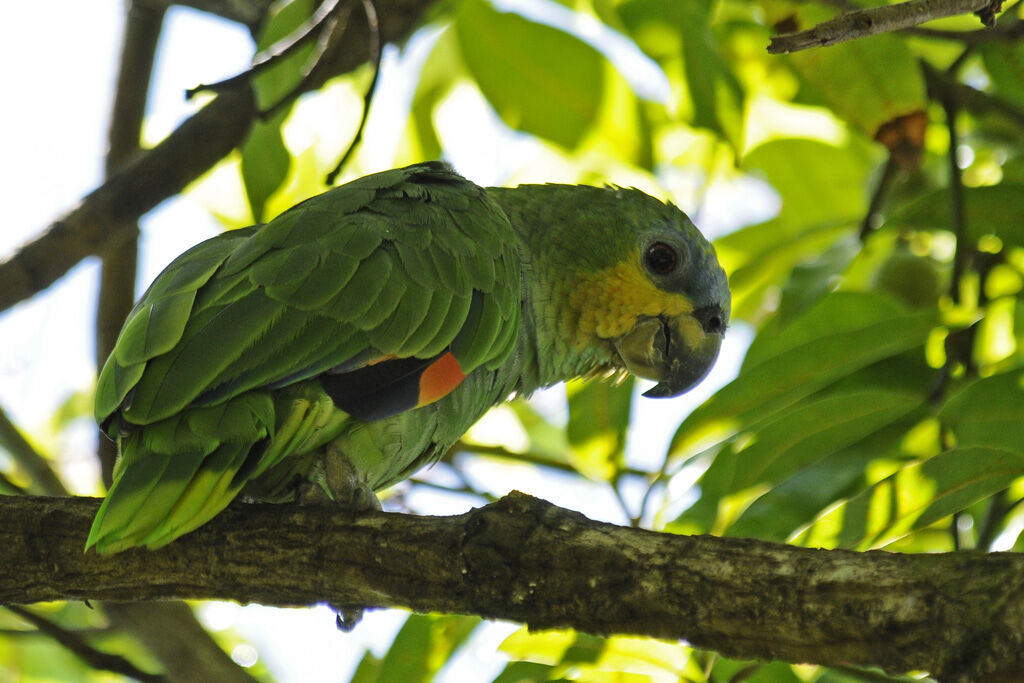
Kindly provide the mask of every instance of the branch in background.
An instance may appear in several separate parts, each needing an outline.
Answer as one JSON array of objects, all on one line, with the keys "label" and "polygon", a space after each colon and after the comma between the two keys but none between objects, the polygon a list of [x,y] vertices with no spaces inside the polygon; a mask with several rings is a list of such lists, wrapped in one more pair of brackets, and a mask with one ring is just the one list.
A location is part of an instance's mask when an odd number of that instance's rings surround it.
[{"label": "branch in background", "polygon": [[956,80],[951,74],[940,71],[922,60],[922,69],[930,96],[940,101],[953,101],[961,108],[970,111],[976,115],[999,114],[1018,126],[1024,127],[1024,107],[997,95],[979,90],[971,86]]},{"label": "branch in background", "polygon": [[[1,470],[0,472],[0,494],[11,493],[23,495],[29,493],[26,489],[10,480]],[[3,492],[3,488],[8,489],[8,492]]]},{"label": "branch in background", "polygon": [[0,263],[0,312],[49,286],[84,258],[101,252],[112,244],[124,241],[135,221],[162,201],[180,192],[241,143],[253,119],[255,109],[251,91],[244,89],[221,95],[184,123],[156,147],[130,162],[37,237]]},{"label": "branch in background", "polygon": [[[290,34],[256,55],[250,68],[236,75],[218,82],[198,85],[186,91],[186,99],[191,99],[198,93],[206,91],[218,93],[228,91],[247,84],[251,84],[254,78],[293,53],[323,31],[330,31],[337,17],[336,13],[342,0],[327,0],[318,6],[308,20]],[[301,82],[295,90],[283,96],[282,100],[272,106],[269,110],[260,112],[261,116],[267,117],[282,104],[290,101],[301,91],[305,83]],[[322,47],[318,52],[316,59],[322,54]]]},{"label": "branch in background", "polygon": [[862,243],[866,241],[869,235],[882,223],[882,210],[891,188],[898,175],[899,164],[896,159],[896,153],[890,151],[886,164],[871,197],[868,210],[861,224],[859,232],[859,238]]},{"label": "branch in background", "polygon": [[371,82],[363,98],[363,110],[357,130],[348,147],[336,165],[326,177],[325,185],[332,186],[348,160],[361,141],[367,121],[372,101],[374,97],[379,80],[380,72],[381,52],[380,29],[377,8],[374,0],[361,0],[371,41],[370,43],[371,61],[373,72]]},{"label": "branch in background", "polygon": [[[205,678],[211,680],[233,680],[242,683],[253,683],[252,677],[229,658],[196,620],[188,606],[168,604],[147,606],[144,622],[122,606],[103,604],[102,609],[117,627],[134,635],[160,660],[170,679]],[[130,2],[127,11],[117,84],[108,135],[108,150],[105,167],[107,178],[112,177],[141,152],[141,134],[156,47],[162,30],[165,9]],[[102,265],[96,322],[96,366],[100,368],[113,347],[123,322],[134,303],[138,242],[138,225],[135,219],[111,228],[124,237],[102,249]],[[98,449],[103,481],[109,487],[117,451],[113,442],[100,435]],[[181,657],[182,652],[205,653],[203,659],[197,656]],[[168,654],[164,651],[173,643],[176,651]],[[165,680],[162,675],[151,680]],[[93,661],[82,657],[95,667]]]},{"label": "branch in background", "polygon": [[[163,26],[164,10],[129,2],[121,51],[118,77],[108,135],[108,150],[105,162],[105,174],[108,178],[141,152],[141,133],[156,48]],[[101,368],[114,345],[122,325],[134,303],[139,230],[137,220],[115,229],[125,237],[103,251],[95,326],[96,340],[96,367]],[[106,486],[110,486],[117,453],[115,444],[101,436],[97,445],[102,479]]]},{"label": "branch in background", "polygon": [[[243,87],[222,94],[184,123],[164,141],[117,173],[34,240],[0,263],[0,312],[46,288],[84,258],[99,253],[109,245],[126,238],[120,226],[134,221],[161,201],[180,192],[242,142],[256,113],[251,88]],[[329,78],[353,70],[365,62],[369,53],[369,39],[365,22],[348,21],[341,36],[315,68],[308,85],[312,88],[318,87]],[[386,0],[380,3],[380,39],[385,43],[405,39],[417,26],[432,0]]]},{"label": "branch in background", "polygon": [[49,462],[28,442],[17,427],[12,423],[4,410],[0,409],[0,444],[27,473],[32,481],[27,489],[31,492],[54,496],[66,495],[67,491],[50,466]]},{"label": "branch in background", "polygon": [[135,0],[135,4],[154,9],[166,10],[175,5],[187,6],[202,11],[210,13],[225,19],[246,25],[252,33],[256,33],[269,8],[273,4],[273,0]]},{"label": "branch in background", "polygon": [[954,304],[958,305],[961,300],[961,281],[968,267],[974,246],[968,243],[967,222],[962,173],[958,160],[959,140],[956,118],[959,109],[957,100],[947,93],[940,93],[938,98],[944,109],[949,139],[947,156],[949,173],[950,228],[956,239],[956,243],[950,288],[950,296]]},{"label": "branch in background", "polygon": [[1024,556],[1010,553],[958,553],[905,555],[883,552],[822,551],[747,539],[665,534],[601,523],[516,492],[491,505],[454,517],[423,517],[370,512],[354,520],[330,507],[236,504],[199,529],[158,551],[130,550],[109,558],[81,552],[97,499],[0,497],[0,546],[6,551],[0,567],[0,604],[62,599],[157,600],[174,598],[223,599],[274,605],[306,605],[325,602],[339,607],[390,606],[516,620],[536,629],[568,627],[595,634],[633,634],[686,641],[733,657],[880,667],[895,672],[925,669],[943,681],[995,680],[1024,669]]},{"label": "branch in background", "polygon": [[[821,47],[882,33],[906,29],[940,18],[975,12],[984,13],[993,23],[995,14],[1003,0],[913,0],[901,3],[854,11],[824,22],[808,30],[773,36],[767,49],[772,54],[787,53],[817,47]],[[994,25],[982,17],[986,26]]]},{"label": "branch in background", "polygon": [[[505,459],[525,464],[529,464],[578,475],[581,473],[571,463],[554,460],[550,457],[537,453],[513,451],[503,446],[477,444],[460,441],[441,459],[448,462],[456,455],[461,452]],[[648,478],[652,475],[648,471],[631,467],[623,467],[618,470],[618,474]]]},{"label": "branch in background", "polygon": [[20,607],[10,605],[5,608],[33,626],[40,632],[54,639],[93,669],[107,671],[148,683],[161,683],[166,680],[163,676],[143,671],[122,657],[97,650],[84,641],[79,634],[69,631],[31,611]]}]

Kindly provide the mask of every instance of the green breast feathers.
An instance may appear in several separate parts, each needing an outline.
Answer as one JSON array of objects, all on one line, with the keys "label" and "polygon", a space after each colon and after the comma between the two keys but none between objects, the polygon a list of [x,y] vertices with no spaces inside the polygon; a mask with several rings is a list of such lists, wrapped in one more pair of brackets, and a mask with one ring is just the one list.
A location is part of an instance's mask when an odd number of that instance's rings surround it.
[{"label": "green breast feathers", "polygon": [[95,418],[121,449],[112,486],[95,520],[86,545],[104,553],[137,546],[160,547],[209,520],[241,493],[268,500],[311,499],[359,507],[374,503],[372,492],[393,484],[443,454],[487,409],[511,396],[574,377],[624,369],[658,381],[651,395],[677,395],[699,381],[713,364],[730,314],[727,282],[710,246],[681,211],[634,190],[551,185],[483,189],[435,161],[367,176],[302,202],[265,225],[227,232],[184,252],[159,275],[129,315],[97,382]]}]

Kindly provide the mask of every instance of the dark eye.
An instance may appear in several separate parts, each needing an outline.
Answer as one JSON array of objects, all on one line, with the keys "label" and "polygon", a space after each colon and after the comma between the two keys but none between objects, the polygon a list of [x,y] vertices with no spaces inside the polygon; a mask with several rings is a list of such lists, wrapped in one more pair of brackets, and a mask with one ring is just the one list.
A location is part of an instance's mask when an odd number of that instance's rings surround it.
[{"label": "dark eye", "polygon": [[669,245],[661,242],[657,242],[648,247],[644,255],[644,262],[647,268],[653,273],[659,275],[666,275],[674,271],[678,264],[679,258],[677,252]]}]

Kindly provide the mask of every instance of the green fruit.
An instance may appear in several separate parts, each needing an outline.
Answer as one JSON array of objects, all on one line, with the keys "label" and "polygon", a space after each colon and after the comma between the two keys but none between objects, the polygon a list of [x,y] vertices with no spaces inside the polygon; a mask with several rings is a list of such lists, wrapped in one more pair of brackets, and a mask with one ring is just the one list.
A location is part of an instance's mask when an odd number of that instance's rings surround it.
[{"label": "green fruit", "polygon": [[876,290],[890,293],[911,307],[920,308],[935,306],[943,291],[943,276],[938,262],[931,258],[914,255],[907,247],[900,246],[881,264],[875,274],[874,285]]}]

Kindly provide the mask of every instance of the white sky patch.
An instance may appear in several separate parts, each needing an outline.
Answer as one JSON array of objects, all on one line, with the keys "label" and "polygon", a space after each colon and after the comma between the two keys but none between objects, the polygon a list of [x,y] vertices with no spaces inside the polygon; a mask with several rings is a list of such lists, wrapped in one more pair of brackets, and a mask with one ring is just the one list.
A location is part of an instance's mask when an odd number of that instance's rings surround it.
[{"label": "white sky patch", "polygon": [[[162,139],[183,121],[200,109],[210,96],[206,94],[186,101],[185,91],[201,84],[210,84],[241,73],[250,67],[255,45],[245,26],[221,20],[209,14],[185,7],[172,6],[165,16],[164,30],[158,49],[150,90],[145,128],[145,139],[150,145]],[[122,3],[113,3],[120,8]]]}]

